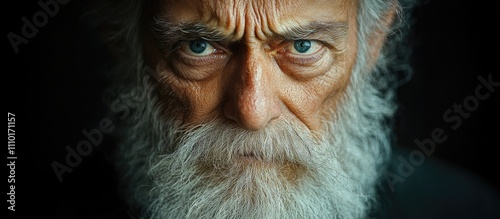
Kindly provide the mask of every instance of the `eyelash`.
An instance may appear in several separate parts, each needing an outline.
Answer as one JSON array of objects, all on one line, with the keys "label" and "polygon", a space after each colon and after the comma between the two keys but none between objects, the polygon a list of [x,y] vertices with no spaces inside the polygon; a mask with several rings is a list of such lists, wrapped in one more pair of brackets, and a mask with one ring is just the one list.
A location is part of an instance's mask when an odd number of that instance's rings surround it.
[{"label": "eyelash", "polygon": [[319,44],[316,46],[321,47],[315,53],[308,55],[299,55],[288,52],[286,47],[293,46],[294,41],[285,41],[281,43],[280,44],[278,48],[279,48],[277,53],[288,61],[295,64],[301,65],[305,65],[310,64],[318,60],[323,56],[326,51],[324,47],[330,48],[328,44],[324,42],[319,40],[309,39],[303,39]]},{"label": "eyelash", "polygon": [[216,52],[206,56],[193,56],[181,51],[181,47],[182,47],[184,43],[188,43],[191,40],[182,40],[184,41],[179,41],[174,43],[171,47],[171,53],[173,52],[177,54],[178,58],[183,61],[187,64],[197,66],[204,65],[208,65],[213,63],[216,61],[225,59],[227,55],[226,54],[227,52],[223,49],[215,42],[211,42],[207,41],[212,46],[216,49]]},{"label": "eyelash", "polygon": [[[209,42],[218,52],[205,56],[192,56],[180,50],[183,44],[189,42],[189,40],[184,40],[173,43],[171,51],[177,53],[179,59],[183,60],[187,64],[195,66],[207,65],[215,63],[215,62],[224,60],[228,55],[228,51],[224,49],[218,44],[215,42]],[[324,54],[326,50],[322,47],[330,48],[330,46],[324,42],[319,40],[309,40],[312,42],[318,43],[320,48],[319,47],[318,51],[310,55],[299,55],[293,54],[287,51],[286,47],[293,45],[294,41],[285,41],[279,44],[276,50],[278,55],[290,62],[296,64],[301,65],[305,65],[310,64],[320,59]]]}]

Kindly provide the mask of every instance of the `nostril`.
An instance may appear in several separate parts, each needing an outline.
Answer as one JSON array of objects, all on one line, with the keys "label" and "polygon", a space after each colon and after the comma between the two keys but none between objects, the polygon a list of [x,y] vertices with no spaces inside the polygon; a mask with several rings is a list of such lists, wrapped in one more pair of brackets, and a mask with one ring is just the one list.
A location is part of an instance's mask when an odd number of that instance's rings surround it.
[{"label": "nostril", "polygon": [[229,119],[237,122],[236,113],[234,110],[235,107],[233,106],[232,101],[228,101],[224,104],[223,108],[223,112],[225,117]]}]

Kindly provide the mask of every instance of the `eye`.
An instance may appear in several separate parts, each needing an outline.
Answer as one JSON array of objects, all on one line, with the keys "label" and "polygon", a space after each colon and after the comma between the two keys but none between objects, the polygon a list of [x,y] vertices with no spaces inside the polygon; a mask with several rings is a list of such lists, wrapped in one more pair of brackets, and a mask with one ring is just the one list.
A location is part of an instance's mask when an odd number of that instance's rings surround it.
[{"label": "eye", "polygon": [[180,48],[180,50],[184,52],[189,55],[202,57],[203,56],[207,56],[216,52],[217,51],[208,41],[199,39],[201,40],[194,40],[188,41],[182,44]]},{"label": "eye", "polygon": [[330,69],[331,69],[334,62],[333,52],[330,52],[330,48],[328,43],[320,40],[298,39],[300,40],[290,40],[282,41],[277,48],[274,57],[281,71],[297,79],[301,79],[314,77],[325,74]]},{"label": "eye", "polygon": [[202,39],[198,39],[194,40],[186,40],[177,42],[174,46],[170,58],[172,66],[176,71],[174,72],[184,79],[193,80],[203,80],[222,71],[222,69],[226,64],[231,53],[223,47],[220,43],[213,41],[209,41]]},{"label": "eye", "polygon": [[278,52],[279,56],[278,57],[283,64],[285,64],[284,60],[289,64],[296,64],[304,66],[312,65],[323,58],[325,54],[326,50],[324,48],[325,44],[320,41],[314,40],[302,39],[300,40],[286,41],[282,43],[284,44]]},{"label": "eye", "polygon": [[310,55],[315,53],[321,49],[322,48],[321,44],[315,41],[311,40],[296,40],[286,48],[287,51],[295,55]]}]

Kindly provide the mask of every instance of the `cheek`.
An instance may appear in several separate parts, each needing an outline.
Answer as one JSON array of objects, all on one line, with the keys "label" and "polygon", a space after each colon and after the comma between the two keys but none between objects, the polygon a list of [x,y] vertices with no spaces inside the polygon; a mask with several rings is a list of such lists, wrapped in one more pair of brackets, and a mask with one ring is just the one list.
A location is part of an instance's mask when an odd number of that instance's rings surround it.
[{"label": "cheek", "polygon": [[164,66],[160,66],[158,70],[162,79],[160,94],[163,100],[163,104],[175,104],[175,106],[166,106],[171,109],[176,108],[178,113],[177,117],[182,118],[183,124],[190,123],[194,123],[198,121],[206,120],[212,113],[217,106],[217,102],[219,101],[218,91],[219,87],[213,80],[201,81],[192,81],[184,79],[175,75],[174,71],[169,69]]},{"label": "cheek", "polygon": [[324,79],[330,87],[324,100],[321,104],[320,110],[320,114],[325,118],[331,120],[334,112],[337,110],[338,106],[346,95],[347,87],[350,86],[350,80],[352,76],[354,67],[357,59],[357,41],[356,32],[352,30],[355,29],[355,20],[351,19],[350,24],[350,33],[347,42],[347,48],[343,54],[338,58],[336,66],[339,66],[333,69],[329,75],[331,78]]},{"label": "cheek", "polygon": [[346,74],[342,69],[334,68],[324,75],[320,77],[304,82],[290,86],[287,86],[287,96],[284,101],[287,106],[292,112],[297,117],[305,123],[310,129],[316,129],[320,127],[320,124],[324,117],[323,111],[328,111],[333,110],[335,106],[333,105],[331,100],[335,100],[339,98],[344,91],[348,80]]},{"label": "cheek", "polygon": [[326,73],[322,75],[306,81],[296,82],[289,83],[286,87],[286,92],[283,98],[285,103],[292,113],[312,130],[318,130],[322,128],[322,124],[325,119],[330,120],[333,112],[336,110],[338,102],[344,97],[349,81],[354,61],[354,54],[347,51],[341,55],[338,55],[332,68]]}]

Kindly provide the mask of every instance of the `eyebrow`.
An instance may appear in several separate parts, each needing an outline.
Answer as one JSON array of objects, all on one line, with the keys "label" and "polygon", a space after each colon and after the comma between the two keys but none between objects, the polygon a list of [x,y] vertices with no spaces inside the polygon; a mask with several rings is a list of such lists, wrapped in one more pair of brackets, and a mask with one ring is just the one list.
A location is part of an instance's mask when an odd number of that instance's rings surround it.
[{"label": "eyebrow", "polygon": [[203,23],[177,23],[171,22],[161,18],[155,18],[152,26],[151,24],[153,33],[158,42],[160,48],[165,49],[169,46],[175,45],[178,41],[185,41],[201,39],[209,41],[213,41],[218,42],[222,41],[228,38],[230,36],[225,35],[219,30],[210,28]]},{"label": "eyebrow", "polygon": [[326,22],[320,21],[315,21],[305,25],[293,27],[286,30],[282,33],[276,33],[277,37],[286,40],[291,40],[289,41],[295,40],[306,39],[310,37],[324,37],[331,40],[335,42],[340,41],[347,37],[348,31],[348,23],[344,21],[330,21]]},{"label": "eyebrow", "polygon": [[[152,30],[158,42],[159,48],[164,49],[174,46],[177,42],[201,39],[214,42],[230,41],[232,37],[217,29],[211,28],[204,23],[197,22],[189,23],[177,23],[171,22],[163,18],[155,18],[152,26]],[[347,37],[348,29],[348,23],[344,21],[330,21],[326,22],[322,21],[314,21],[302,26],[298,26],[289,28],[280,33],[274,33],[272,37],[275,38],[292,41],[295,40],[306,39],[309,37],[325,38],[336,44],[338,43]]]}]

